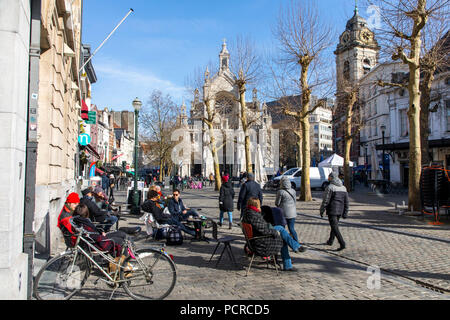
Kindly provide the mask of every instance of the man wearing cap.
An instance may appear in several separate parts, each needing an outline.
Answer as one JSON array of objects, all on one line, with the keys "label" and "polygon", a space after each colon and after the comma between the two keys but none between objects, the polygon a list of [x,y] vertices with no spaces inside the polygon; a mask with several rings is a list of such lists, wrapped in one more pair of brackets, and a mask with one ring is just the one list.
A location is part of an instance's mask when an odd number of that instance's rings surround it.
[{"label": "man wearing cap", "polygon": [[328,178],[330,183],[324,193],[322,204],[320,208],[320,214],[323,218],[323,214],[326,210],[331,229],[329,238],[326,244],[332,246],[335,237],[337,238],[340,245],[338,251],[345,249],[345,242],[339,230],[338,224],[341,217],[346,220],[349,208],[349,202],[347,190],[336,173],[331,172]]},{"label": "man wearing cap", "polygon": [[[61,230],[64,235],[70,234],[74,234],[72,227],[71,221],[73,212],[80,202],[80,199],[77,193],[71,193],[67,198],[61,211],[58,217],[57,227]],[[76,238],[75,236],[70,237],[70,242],[72,246],[75,244]]]},{"label": "man wearing cap", "polygon": [[246,175],[247,181],[242,185],[240,190],[237,205],[237,209],[242,211],[241,212],[241,220],[245,209],[246,208],[248,199],[253,198],[251,197],[258,198],[259,200],[262,205],[263,199],[262,191],[260,185],[256,182],[254,180],[254,176],[251,172]]},{"label": "man wearing cap", "polygon": [[101,223],[105,232],[108,232],[112,225],[117,222],[118,218],[115,216],[108,215],[105,211],[101,210],[94,201],[93,196],[93,192],[91,188],[87,188],[82,191],[83,196],[79,202],[84,204],[88,207],[89,211],[89,218],[93,221]]}]

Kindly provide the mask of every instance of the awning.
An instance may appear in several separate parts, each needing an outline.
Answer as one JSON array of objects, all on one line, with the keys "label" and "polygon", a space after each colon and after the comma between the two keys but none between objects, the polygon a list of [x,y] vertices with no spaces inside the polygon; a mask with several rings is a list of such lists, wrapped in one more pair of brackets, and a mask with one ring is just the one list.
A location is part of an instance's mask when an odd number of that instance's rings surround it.
[{"label": "awning", "polygon": [[89,110],[87,105],[84,100],[82,100],[81,113],[81,118],[84,120],[88,120],[88,112]]},{"label": "awning", "polygon": [[[380,145],[376,145],[376,150],[386,150],[390,151],[403,150],[408,150],[409,148],[409,142],[404,142],[406,143],[396,143]],[[428,145],[429,143],[429,148],[435,148],[450,147],[450,139],[438,139],[434,140],[429,140]]]},{"label": "awning", "polygon": [[93,147],[89,144],[85,146],[81,146],[80,144],[80,150],[85,150],[90,154],[98,159],[100,159],[100,156]]}]

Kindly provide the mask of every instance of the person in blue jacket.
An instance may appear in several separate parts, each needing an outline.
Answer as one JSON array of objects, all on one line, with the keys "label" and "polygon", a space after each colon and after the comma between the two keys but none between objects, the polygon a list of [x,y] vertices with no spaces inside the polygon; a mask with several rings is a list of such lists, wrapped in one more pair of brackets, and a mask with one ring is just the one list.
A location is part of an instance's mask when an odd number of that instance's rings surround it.
[{"label": "person in blue jacket", "polygon": [[199,215],[195,209],[188,208],[184,205],[183,201],[180,196],[180,192],[177,188],[173,192],[173,196],[168,202],[168,207],[170,214],[171,212],[172,217],[177,219],[180,221],[186,220],[189,216],[198,217]]}]

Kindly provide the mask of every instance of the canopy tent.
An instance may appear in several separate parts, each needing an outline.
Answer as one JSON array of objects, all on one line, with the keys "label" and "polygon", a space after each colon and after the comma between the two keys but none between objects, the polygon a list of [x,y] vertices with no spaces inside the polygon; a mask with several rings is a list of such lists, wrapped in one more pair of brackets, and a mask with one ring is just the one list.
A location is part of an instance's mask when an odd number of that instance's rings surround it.
[{"label": "canopy tent", "polygon": [[[333,155],[320,162],[318,165],[318,167],[343,167],[344,165],[344,158],[336,154],[333,154]],[[354,162],[350,161],[349,164],[350,168],[354,166]]]}]

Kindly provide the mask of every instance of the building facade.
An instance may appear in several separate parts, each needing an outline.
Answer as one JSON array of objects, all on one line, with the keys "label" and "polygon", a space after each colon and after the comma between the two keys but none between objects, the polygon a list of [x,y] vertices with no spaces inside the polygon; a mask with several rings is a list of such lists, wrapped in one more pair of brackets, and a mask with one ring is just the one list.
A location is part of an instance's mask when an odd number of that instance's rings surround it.
[{"label": "building facade", "polygon": [[[218,72],[210,77],[208,68],[205,72],[205,80],[203,86],[203,97],[200,97],[199,90],[195,91],[189,118],[187,115],[186,106],[182,106],[178,121],[189,132],[190,140],[195,147],[190,156],[185,157],[180,169],[180,174],[208,176],[215,173],[212,155],[209,144],[208,131],[202,119],[206,114],[206,107],[204,101],[210,101],[211,107],[215,109],[214,127],[218,148],[220,171],[227,172],[231,175],[238,176],[240,172],[246,171],[244,137],[240,115],[241,107],[239,100],[239,91],[237,83],[237,77],[230,71],[230,55],[224,41],[219,57],[219,65]],[[252,101],[246,102],[247,116],[252,122],[251,130],[252,160],[253,166],[255,162],[255,156],[259,156],[257,149],[260,145],[262,156],[265,161],[264,165],[268,174],[272,174],[277,162],[271,148],[271,137],[272,120],[266,105],[261,103],[257,97],[256,87],[252,92]]]}]

